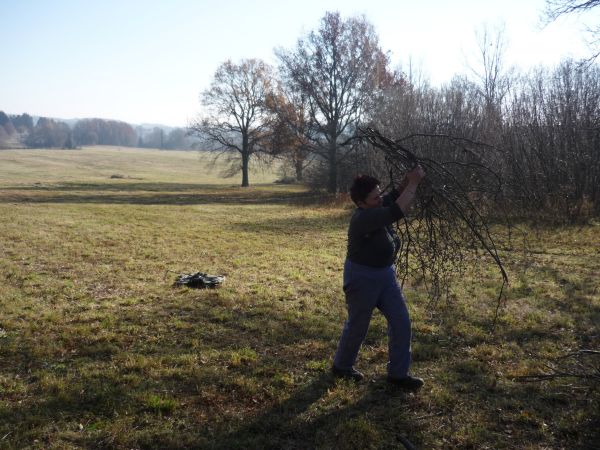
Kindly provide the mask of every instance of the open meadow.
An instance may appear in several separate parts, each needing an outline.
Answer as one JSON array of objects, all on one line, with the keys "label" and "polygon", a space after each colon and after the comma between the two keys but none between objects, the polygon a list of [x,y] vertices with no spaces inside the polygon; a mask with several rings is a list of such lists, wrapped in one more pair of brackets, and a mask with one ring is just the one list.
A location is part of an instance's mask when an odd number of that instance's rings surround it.
[{"label": "open meadow", "polygon": [[[347,199],[317,195],[303,186],[275,184],[277,173],[250,173],[251,188],[238,188],[240,177],[224,179],[208,167],[209,157],[204,153],[96,147],[79,150],[0,150],[0,449],[71,449],[395,449],[407,438],[418,449],[600,449],[600,392],[598,355],[580,350],[600,351],[600,224],[531,228],[522,224],[500,247],[511,281],[493,333],[491,329],[501,280],[488,260],[474,260],[464,276],[456,280],[450,299],[431,304],[422,285],[405,286],[413,323],[413,372],[427,382],[418,394],[403,393],[386,384],[387,342],[385,320],[376,312],[357,365],[369,381],[359,384],[331,378],[329,369],[345,316],[341,277],[351,205]],[[172,287],[177,274],[197,271],[227,276],[220,289],[200,290]]]}]

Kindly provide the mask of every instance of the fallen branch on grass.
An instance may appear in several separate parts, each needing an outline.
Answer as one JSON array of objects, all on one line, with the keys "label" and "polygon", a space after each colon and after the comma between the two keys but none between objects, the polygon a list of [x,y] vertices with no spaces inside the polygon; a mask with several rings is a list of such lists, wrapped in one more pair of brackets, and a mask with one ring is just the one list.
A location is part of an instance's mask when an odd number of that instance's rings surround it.
[{"label": "fallen branch on grass", "polygon": [[538,382],[560,378],[573,378],[589,380],[599,382],[600,380],[600,351],[594,350],[583,349],[556,358],[556,365],[544,364],[549,371],[549,373],[527,375],[512,377],[515,381],[524,382]]}]

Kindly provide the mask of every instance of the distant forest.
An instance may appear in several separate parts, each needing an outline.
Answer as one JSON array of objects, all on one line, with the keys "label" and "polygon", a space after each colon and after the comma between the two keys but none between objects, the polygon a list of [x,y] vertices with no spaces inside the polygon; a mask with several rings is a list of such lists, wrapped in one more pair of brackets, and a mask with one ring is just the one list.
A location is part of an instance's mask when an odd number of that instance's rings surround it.
[{"label": "distant forest", "polygon": [[9,115],[0,110],[0,148],[50,148],[71,149],[86,145],[107,145],[164,149],[169,150],[179,149],[186,150],[195,148],[199,142],[199,138],[187,136],[185,128],[175,128],[167,131],[159,126],[151,128],[139,126],[135,128],[129,124],[121,121],[99,119],[95,118],[78,120],[72,127],[65,122],[50,118],[41,117],[36,120],[26,112],[20,115]]}]

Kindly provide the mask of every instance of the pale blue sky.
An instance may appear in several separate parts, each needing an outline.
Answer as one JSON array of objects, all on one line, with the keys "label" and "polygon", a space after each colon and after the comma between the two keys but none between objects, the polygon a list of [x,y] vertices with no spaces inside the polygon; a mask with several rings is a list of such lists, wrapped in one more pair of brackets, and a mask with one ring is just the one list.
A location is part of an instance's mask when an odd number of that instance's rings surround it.
[{"label": "pale blue sky", "polygon": [[394,66],[407,66],[411,59],[435,85],[449,81],[453,74],[468,72],[467,61],[475,62],[475,30],[488,23],[491,27],[504,22],[508,41],[506,62],[525,69],[537,64],[552,65],[569,56],[577,58],[588,55],[582,25],[593,16],[566,18],[543,28],[539,21],[544,5],[544,0],[418,0],[294,0],[196,0],[99,0],[0,0],[0,39],[2,43],[0,81],[0,109],[10,114],[26,113],[67,119],[89,117],[109,118],[135,123],[157,123],[183,127],[200,112],[199,93],[208,87],[218,65],[228,59],[259,58],[276,65],[273,49],[277,47],[292,48],[299,37],[316,27],[326,11],[340,11],[344,17],[363,13],[375,27],[383,49],[390,52]]}]

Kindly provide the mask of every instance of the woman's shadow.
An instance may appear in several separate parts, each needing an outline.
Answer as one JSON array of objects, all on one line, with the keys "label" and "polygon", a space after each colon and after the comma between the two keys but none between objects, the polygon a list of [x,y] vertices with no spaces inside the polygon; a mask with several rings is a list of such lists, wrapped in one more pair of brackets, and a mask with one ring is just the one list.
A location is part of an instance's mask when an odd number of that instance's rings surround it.
[{"label": "woman's shadow", "polygon": [[[355,388],[365,391],[359,402],[338,406],[328,412],[318,413],[318,402],[340,383],[353,384],[353,381],[337,380],[329,373],[321,373],[309,383],[296,391],[292,396],[263,413],[249,422],[235,425],[211,436],[206,436],[210,442],[208,449],[291,449],[340,448],[336,443],[337,437],[345,441],[341,448],[360,448],[359,441],[356,447],[348,446],[347,436],[338,436],[343,430],[343,424],[364,416],[376,407],[378,411],[385,410],[391,411],[398,407],[398,403],[408,402],[409,394],[389,385],[384,381],[375,381]],[[410,449],[415,448],[405,436],[410,438],[411,422],[405,417],[395,416],[393,427],[395,432],[386,442],[382,442],[383,448]],[[385,416],[386,426],[390,425],[390,417]]]}]

